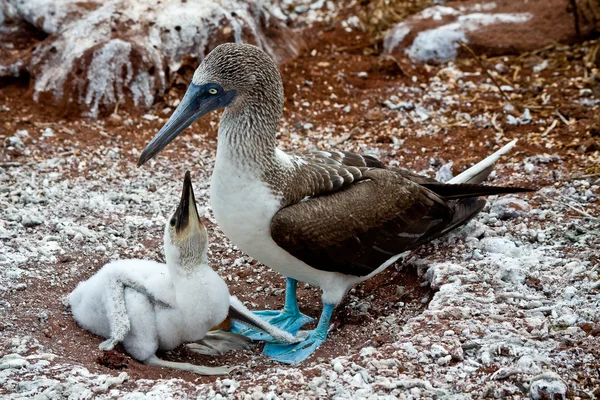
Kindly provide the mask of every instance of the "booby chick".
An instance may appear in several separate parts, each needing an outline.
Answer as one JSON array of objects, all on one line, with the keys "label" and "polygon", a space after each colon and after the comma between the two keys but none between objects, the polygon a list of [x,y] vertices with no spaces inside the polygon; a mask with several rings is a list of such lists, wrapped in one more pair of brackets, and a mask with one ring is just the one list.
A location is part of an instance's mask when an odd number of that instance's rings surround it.
[{"label": "booby chick", "polygon": [[297,280],[322,288],[323,309],[318,325],[304,342],[293,345],[273,343],[265,346],[264,353],[284,363],[297,363],[307,358],[326,338],[332,311],[352,286],[369,278],[388,267],[405,252],[439,237],[464,224],[480,211],[486,202],[478,196],[527,191],[527,189],[483,186],[477,184],[492,167],[472,171],[473,179],[467,184],[446,184],[402,170],[389,168],[375,158],[341,151],[325,151],[286,153],[276,147],[276,130],[282,114],[284,98],[282,81],[276,65],[262,50],[252,45],[227,43],[216,47],[200,64],[185,95],[169,120],[141,154],[137,165],[143,165],[195,121],[212,111],[224,108],[219,125],[217,155],[211,182],[211,204],[216,221],[224,233],[244,252],[287,277],[286,302],[282,312],[268,311],[258,313],[274,324],[293,333],[310,320],[299,312],[296,297]]},{"label": "booby chick", "polygon": [[161,360],[155,354],[157,350],[171,350],[183,343],[196,342],[189,345],[191,350],[204,354],[219,354],[231,349],[239,349],[247,347],[248,338],[228,332],[210,331],[228,317],[264,331],[272,336],[289,343],[296,343],[300,340],[262,320],[244,307],[238,299],[230,295],[224,280],[207,264],[207,232],[198,215],[190,175],[188,171],[185,176],[182,195],[178,208],[166,224],[164,236],[165,264],[147,260],[121,260],[109,263],[88,280],[80,283],[68,297],[75,320],[84,328],[97,335],[108,338],[98,346],[103,350],[112,350],[117,343],[122,343],[125,349],[133,358],[148,364],[189,371],[204,375],[215,375],[226,374],[233,369],[229,367],[206,367],[186,363]]}]

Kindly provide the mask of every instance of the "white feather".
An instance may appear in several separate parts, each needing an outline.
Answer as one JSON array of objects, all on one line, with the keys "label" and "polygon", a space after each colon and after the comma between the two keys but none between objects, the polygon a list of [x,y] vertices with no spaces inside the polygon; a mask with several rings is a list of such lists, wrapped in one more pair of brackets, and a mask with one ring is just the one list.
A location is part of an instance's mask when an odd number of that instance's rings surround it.
[{"label": "white feather", "polygon": [[478,184],[486,179],[501,156],[509,152],[517,143],[518,139],[515,139],[494,153],[470,168],[448,181],[447,184],[464,184],[468,183],[473,184]]}]

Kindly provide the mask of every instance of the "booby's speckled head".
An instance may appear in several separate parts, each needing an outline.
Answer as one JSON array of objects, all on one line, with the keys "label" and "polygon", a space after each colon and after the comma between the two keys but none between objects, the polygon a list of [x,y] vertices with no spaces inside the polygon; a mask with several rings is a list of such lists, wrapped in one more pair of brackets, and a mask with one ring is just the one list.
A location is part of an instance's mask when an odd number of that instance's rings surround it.
[{"label": "booby's speckled head", "polygon": [[192,81],[179,105],[165,125],[146,147],[138,159],[138,167],[155,156],[175,138],[194,122],[210,112],[222,108],[226,109],[223,118],[247,113],[258,123],[276,125],[281,115],[283,107],[283,87],[280,74],[275,63],[266,53],[255,45],[227,43],[218,46],[207,55],[195,72]]},{"label": "booby's speckled head", "polygon": [[208,241],[207,232],[205,227],[201,221],[197,209],[189,170],[185,175],[182,193],[180,202],[175,212],[167,222],[165,228],[164,242],[167,264],[172,265],[178,265],[184,267],[192,268],[206,262],[206,256]]}]

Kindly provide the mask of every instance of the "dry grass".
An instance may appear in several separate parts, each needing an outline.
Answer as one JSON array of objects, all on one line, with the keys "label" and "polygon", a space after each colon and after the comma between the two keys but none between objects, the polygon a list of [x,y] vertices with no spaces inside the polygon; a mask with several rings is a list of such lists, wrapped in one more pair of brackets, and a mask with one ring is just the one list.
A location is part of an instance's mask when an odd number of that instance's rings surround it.
[{"label": "dry grass", "polygon": [[407,17],[433,5],[433,0],[364,0],[359,4],[361,5],[359,17],[365,29],[366,33],[372,37],[372,43],[374,44],[382,41],[386,33],[397,23],[407,18]]}]

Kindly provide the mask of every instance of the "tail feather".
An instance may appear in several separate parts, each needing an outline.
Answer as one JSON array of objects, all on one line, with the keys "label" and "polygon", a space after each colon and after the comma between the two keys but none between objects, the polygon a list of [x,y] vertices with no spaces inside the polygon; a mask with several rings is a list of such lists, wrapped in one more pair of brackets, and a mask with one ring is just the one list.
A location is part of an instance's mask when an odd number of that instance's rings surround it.
[{"label": "tail feather", "polygon": [[515,139],[494,153],[470,168],[448,181],[447,184],[478,184],[484,181],[490,174],[499,158],[510,151],[517,143],[517,139]]},{"label": "tail feather", "polygon": [[448,200],[484,196],[503,194],[529,192],[535,191],[535,189],[516,187],[510,187],[488,186],[476,184],[454,184],[432,183],[425,183],[420,184],[438,195]]},{"label": "tail feather", "polygon": [[424,235],[422,240],[415,245],[420,245],[441,237],[459,227],[467,223],[477,215],[486,205],[486,200],[471,198],[466,198],[455,201],[452,207],[454,213],[451,221],[440,230],[429,235]]}]

